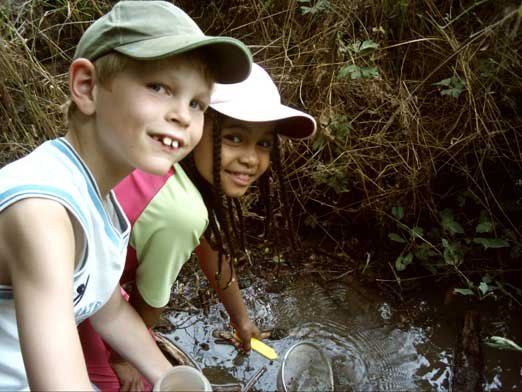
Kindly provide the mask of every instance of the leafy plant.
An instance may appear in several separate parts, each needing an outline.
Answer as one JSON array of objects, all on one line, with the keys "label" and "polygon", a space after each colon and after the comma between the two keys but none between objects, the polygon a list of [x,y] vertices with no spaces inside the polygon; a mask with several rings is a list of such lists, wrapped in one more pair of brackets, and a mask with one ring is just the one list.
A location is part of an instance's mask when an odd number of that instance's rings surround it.
[{"label": "leafy plant", "polygon": [[349,64],[351,65],[346,65],[341,68],[338,73],[338,78],[347,78],[348,76],[353,80],[363,78],[371,78],[375,77],[379,75],[379,73],[376,67],[361,67],[354,64]]},{"label": "leafy plant", "polygon": [[[477,222],[474,227],[474,236],[470,237],[466,236],[466,231],[461,223],[457,219],[453,209],[447,208],[440,211],[440,227],[434,227],[428,231],[419,226],[409,226],[402,222],[405,214],[402,206],[393,206],[390,212],[394,219],[397,231],[388,232],[388,238],[395,243],[402,244],[403,248],[400,254],[395,261],[395,270],[403,271],[416,260],[433,273],[437,273],[437,268],[451,267],[458,269],[464,262],[467,254],[471,253],[478,246],[488,249],[510,247],[509,240],[501,238],[494,238],[488,234],[493,234],[495,226],[486,210],[481,211]],[[459,289],[458,293],[465,295],[478,294],[483,296],[499,287],[490,285],[490,280],[484,279],[474,292],[471,282],[466,281],[470,287],[469,289]],[[430,262],[433,258],[443,262],[437,264]]]},{"label": "leafy plant", "polygon": [[455,288],[454,293],[466,296],[471,296],[475,295],[481,300],[487,297],[495,295],[495,291],[499,290],[500,286],[498,282],[494,281],[490,275],[486,273],[482,278],[479,284],[476,286],[470,281],[468,279],[468,288]]},{"label": "leafy plant", "polygon": [[[354,56],[361,56],[372,53],[379,48],[379,44],[371,40],[358,41],[358,40],[353,43],[343,48],[342,51],[349,52],[352,56],[352,64],[343,65],[338,72],[338,79],[347,79],[348,77],[352,80],[363,78],[369,79],[379,76],[379,72],[376,66],[355,64]],[[369,61],[374,62],[373,57]]]},{"label": "leafy plant", "polygon": [[505,350],[513,350],[522,352],[522,347],[513,341],[509,339],[503,337],[497,336],[490,336],[484,340],[484,343],[489,346],[495,348]]},{"label": "leafy plant", "polygon": [[456,76],[451,77],[432,84],[440,87],[440,95],[447,95],[456,98],[465,90],[465,84],[460,78]]},{"label": "leafy plant", "polygon": [[330,5],[328,0],[318,0],[316,4],[315,5],[311,5],[311,0],[298,0],[299,4],[300,3],[308,4],[305,6],[300,6],[300,8],[302,15],[311,14],[317,14],[322,12],[327,11]]}]

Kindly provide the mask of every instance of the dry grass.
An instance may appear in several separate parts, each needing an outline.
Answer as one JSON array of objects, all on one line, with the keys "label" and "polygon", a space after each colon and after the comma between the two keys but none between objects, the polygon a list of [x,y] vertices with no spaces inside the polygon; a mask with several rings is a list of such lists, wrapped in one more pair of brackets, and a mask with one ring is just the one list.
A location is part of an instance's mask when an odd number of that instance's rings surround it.
[{"label": "dry grass", "polygon": [[[185,9],[207,33],[231,35],[246,42],[252,50],[255,60],[265,66],[276,82],[286,103],[309,112],[317,118],[320,125],[317,138],[305,143],[287,143],[286,163],[291,187],[298,199],[293,211],[299,227],[316,226],[340,243],[339,227],[355,224],[375,228],[374,236],[384,236],[396,223],[390,216],[391,206],[403,206],[406,212],[405,222],[433,227],[439,224],[439,211],[446,207],[459,208],[458,199],[464,196],[473,200],[473,208],[458,210],[471,222],[480,209],[485,209],[500,227],[510,232],[513,243],[521,241],[522,159],[521,145],[522,43],[517,1],[483,0],[464,2],[426,0],[376,1],[317,0],[309,3],[292,0],[270,1],[246,0],[199,2],[181,0],[174,3]],[[4,77],[0,79],[0,120],[4,124],[1,145],[3,164],[44,139],[61,133],[59,106],[66,98],[65,65],[82,30],[88,22],[109,7],[108,3],[85,0],[63,1],[58,5],[40,1],[21,3],[17,18],[7,10],[2,13],[0,32],[3,38],[0,64]],[[365,78],[339,77],[340,71],[351,65],[373,68],[378,74]],[[452,77],[463,83],[459,97],[440,95],[446,87],[433,84]],[[359,52],[352,50],[356,41],[370,41],[380,45],[375,49]],[[316,12],[303,12],[302,6],[315,7]]]}]

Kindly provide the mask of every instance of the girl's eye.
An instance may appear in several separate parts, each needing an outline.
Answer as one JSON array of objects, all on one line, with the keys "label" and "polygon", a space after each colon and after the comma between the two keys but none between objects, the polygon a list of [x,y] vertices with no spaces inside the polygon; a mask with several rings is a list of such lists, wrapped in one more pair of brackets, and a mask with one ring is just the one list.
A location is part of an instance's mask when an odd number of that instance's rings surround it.
[{"label": "girl's eye", "polygon": [[149,85],[149,88],[158,93],[163,94],[170,94],[167,88],[163,85],[159,83],[154,83]]},{"label": "girl's eye", "polygon": [[269,150],[271,150],[273,146],[273,142],[270,140],[266,140],[264,141],[260,141],[258,144],[263,148]]},{"label": "girl's eye", "polygon": [[230,141],[235,144],[237,144],[241,142],[241,138],[237,135],[225,135],[224,137],[225,139]]}]

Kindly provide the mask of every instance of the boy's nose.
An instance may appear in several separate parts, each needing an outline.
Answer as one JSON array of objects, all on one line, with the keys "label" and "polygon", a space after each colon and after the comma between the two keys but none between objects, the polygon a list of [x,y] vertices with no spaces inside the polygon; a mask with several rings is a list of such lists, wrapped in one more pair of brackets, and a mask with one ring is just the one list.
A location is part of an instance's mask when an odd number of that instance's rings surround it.
[{"label": "boy's nose", "polygon": [[191,120],[191,116],[189,106],[180,102],[177,102],[172,105],[168,113],[168,120],[176,124],[182,128],[187,128],[190,124]]}]

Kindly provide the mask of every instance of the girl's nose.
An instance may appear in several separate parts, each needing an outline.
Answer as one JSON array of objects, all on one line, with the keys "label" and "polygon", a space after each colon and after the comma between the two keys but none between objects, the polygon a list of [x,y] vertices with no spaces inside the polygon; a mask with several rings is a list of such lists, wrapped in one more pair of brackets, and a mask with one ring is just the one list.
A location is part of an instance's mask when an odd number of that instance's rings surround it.
[{"label": "girl's nose", "polygon": [[240,156],[239,161],[244,164],[250,166],[254,166],[258,164],[259,160],[259,159],[255,146],[251,146],[244,149],[244,150]]}]

